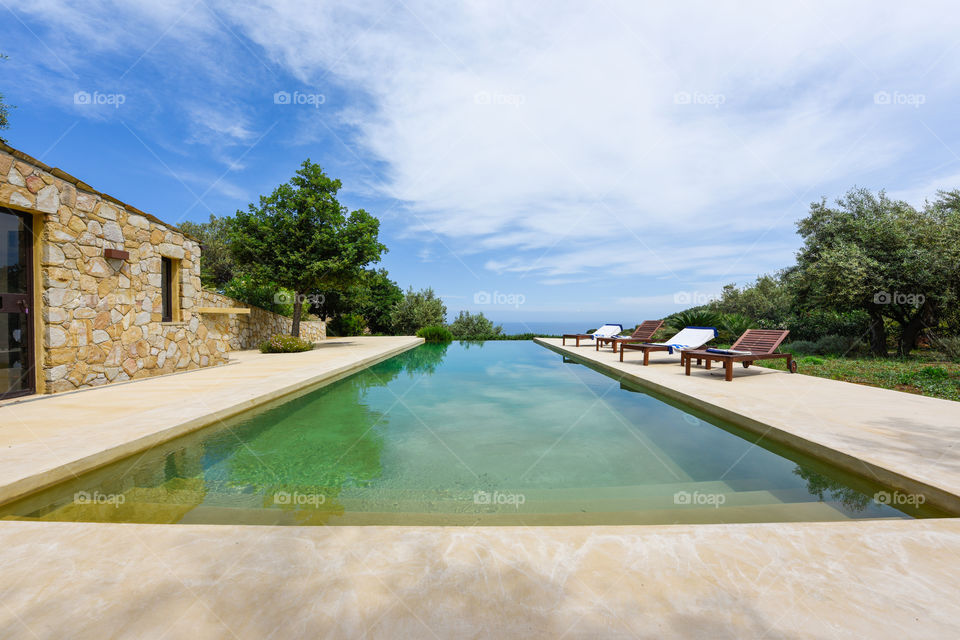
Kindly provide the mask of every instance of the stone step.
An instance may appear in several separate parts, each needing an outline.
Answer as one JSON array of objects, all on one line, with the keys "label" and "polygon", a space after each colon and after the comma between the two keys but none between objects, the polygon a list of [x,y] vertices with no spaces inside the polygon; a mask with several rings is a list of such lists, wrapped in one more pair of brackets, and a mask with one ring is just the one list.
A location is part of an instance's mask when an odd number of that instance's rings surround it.
[{"label": "stone step", "polygon": [[545,526],[677,524],[808,521],[840,521],[848,519],[846,515],[826,503],[807,502],[803,503],[728,506],[718,509],[711,507],[692,507],[685,509],[652,509],[639,511],[542,513],[509,512],[487,513],[430,513],[355,511],[338,512],[328,511],[305,512],[274,509],[236,509],[217,507],[198,507],[187,514],[179,522],[183,524],[315,525],[342,526],[362,525],[476,526]]}]

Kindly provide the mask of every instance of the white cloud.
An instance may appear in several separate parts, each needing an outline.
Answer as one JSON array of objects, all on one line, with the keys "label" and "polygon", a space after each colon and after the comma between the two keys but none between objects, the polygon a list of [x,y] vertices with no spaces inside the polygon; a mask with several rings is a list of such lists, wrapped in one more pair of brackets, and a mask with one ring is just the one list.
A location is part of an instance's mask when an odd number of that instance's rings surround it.
[{"label": "white cloud", "polygon": [[[403,202],[409,237],[441,238],[458,257],[481,254],[488,270],[565,284],[617,272],[649,277],[717,278],[768,271],[790,262],[795,241],[791,226],[821,194],[832,198],[853,185],[882,177],[891,191],[927,188],[923,165],[905,160],[928,145],[911,130],[920,118],[935,128],[938,105],[956,104],[960,49],[954,46],[960,16],[950,3],[915,5],[870,2],[806,5],[760,2],[729,5],[720,3],[550,2],[337,2],[304,4],[293,0],[260,0],[250,3],[211,2],[184,13],[189,1],[161,8],[162,2],[135,9],[111,2],[94,10],[44,0],[35,10],[75,35],[90,36],[92,46],[108,51],[137,41],[144,49],[167,27],[180,51],[166,45],[170,73],[212,78],[216,87],[248,93],[266,67],[284,69],[306,87],[344,86],[364,99],[303,117],[301,142],[326,139],[327,123],[353,127],[356,153],[384,171],[378,184],[364,185]],[[250,142],[258,128],[249,114],[216,91],[183,102],[195,141],[223,145]],[[924,110],[874,104],[877,91],[924,94]],[[257,64],[231,64],[230,49],[252,51]],[[956,177],[956,156],[932,161],[946,175]]]},{"label": "white cloud", "polygon": [[[376,110],[354,120],[365,148],[390,167],[382,191],[405,202],[422,222],[409,225],[411,235],[429,231],[454,240],[459,253],[513,248],[522,254],[486,262],[495,271],[541,271],[552,276],[613,267],[654,273],[685,268],[715,274],[714,262],[691,248],[664,259],[626,259],[610,248],[609,241],[633,234],[649,238],[671,231],[693,235],[740,232],[739,251],[768,228],[784,232],[810,203],[838,183],[850,186],[858,175],[890,166],[910,141],[892,125],[905,113],[873,104],[875,91],[917,83],[915,69],[932,65],[931,82],[956,76],[954,65],[935,62],[955,37],[954,12],[944,5],[941,20],[907,5],[854,4],[841,7],[750,4],[734,10],[715,3],[683,5],[512,3],[434,3],[337,5],[306,12],[283,0],[261,2],[252,10],[235,8],[230,15],[271,57],[307,81],[333,74],[373,96]],[[637,242],[624,242],[617,250],[637,254]],[[568,250],[571,236],[589,247]],[[722,254],[732,260],[735,251],[724,245]],[[783,252],[771,257],[783,265]]]},{"label": "white cloud", "polygon": [[188,107],[189,121],[192,127],[193,135],[191,142],[212,143],[248,143],[256,139],[257,134],[251,127],[247,119],[238,110],[218,108],[211,105],[198,104]]}]

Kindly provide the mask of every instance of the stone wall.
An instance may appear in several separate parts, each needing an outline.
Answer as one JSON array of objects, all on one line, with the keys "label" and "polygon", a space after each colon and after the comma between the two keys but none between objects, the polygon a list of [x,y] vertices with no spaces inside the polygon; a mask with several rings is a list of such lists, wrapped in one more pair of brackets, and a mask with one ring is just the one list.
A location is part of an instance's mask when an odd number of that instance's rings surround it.
[{"label": "stone wall", "polygon": [[[292,319],[260,308],[242,303],[224,295],[208,290],[201,290],[197,306],[225,308],[236,307],[250,308],[250,314],[202,314],[202,320],[210,336],[226,350],[238,350],[258,348],[261,343],[278,333],[289,334],[292,326]],[[326,339],[326,330],[324,321],[300,321],[300,336],[313,342],[318,342]]]},{"label": "stone wall", "polygon": [[[34,231],[40,238],[36,287],[43,293],[39,311],[42,330],[38,333],[40,378],[38,391],[50,393],[219,364],[227,361],[225,344],[208,336],[208,327],[192,309],[197,306],[200,290],[199,243],[155,218],[94,189],[70,175],[47,166],[0,143],[0,205],[34,214]],[[179,260],[180,315],[171,322],[161,322],[161,256]],[[103,252],[107,247],[130,252],[127,259],[106,259]]]}]

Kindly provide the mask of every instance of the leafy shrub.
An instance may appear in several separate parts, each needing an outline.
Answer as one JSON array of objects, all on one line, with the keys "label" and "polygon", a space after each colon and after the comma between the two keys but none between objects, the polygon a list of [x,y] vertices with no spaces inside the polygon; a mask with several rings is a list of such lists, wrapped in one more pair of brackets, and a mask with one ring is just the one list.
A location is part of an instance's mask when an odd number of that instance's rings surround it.
[{"label": "leafy shrub", "polygon": [[812,341],[802,340],[796,340],[784,345],[781,350],[792,354],[795,356],[810,355],[816,353],[816,343]]},{"label": "leafy shrub", "polygon": [[449,329],[455,339],[466,340],[482,340],[491,339],[502,333],[502,327],[498,325],[496,327],[491,320],[485,317],[483,313],[472,314],[467,311],[461,311],[455,320],[449,325]]},{"label": "leafy shrub", "polygon": [[416,332],[416,336],[422,338],[427,342],[448,342],[452,341],[454,336],[446,327],[438,325],[433,325],[420,328]]},{"label": "leafy shrub", "polygon": [[815,353],[826,355],[847,355],[857,350],[859,339],[855,337],[836,335],[826,335],[816,341]]},{"label": "leafy shrub", "polygon": [[328,326],[328,334],[335,336],[351,336],[362,335],[367,327],[367,323],[361,315],[349,313],[338,316],[331,321]]},{"label": "leafy shrub", "polygon": [[722,316],[719,313],[705,309],[689,309],[669,316],[666,320],[665,324],[678,331],[688,326],[717,327],[721,325]]},{"label": "leafy shrub", "polygon": [[862,311],[846,312],[838,312],[830,310],[814,310],[790,317],[785,328],[790,330],[790,338],[796,340],[807,340],[816,341],[825,336],[862,336],[867,333],[870,323],[868,315]]},{"label": "leafy shrub", "polygon": [[785,345],[782,349],[796,355],[852,355],[860,352],[863,344],[855,337],[832,335],[826,335],[815,341],[809,340],[795,340]]},{"label": "leafy shrub", "polygon": [[305,339],[285,334],[276,334],[259,346],[262,353],[285,353],[302,352],[312,350],[314,347],[313,343]]},{"label": "leafy shrub", "polygon": [[960,336],[935,336],[932,340],[933,344],[943,353],[946,358],[955,361],[960,361]]},{"label": "leafy shrub", "polygon": [[293,293],[269,283],[261,283],[247,277],[235,277],[224,285],[222,293],[241,302],[253,305],[284,316],[293,317]]},{"label": "leafy shrub", "polygon": [[[722,329],[726,331],[731,339],[734,340],[744,333],[747,329],[755,328],[756,324],[752,319],[744,315],[735,313],[724,314],[721,318],[719,323]],[[700,325],[703,326],[711,326],[709,325]]]},{"label": "leafy shrub", "polygon": [[395,304],[391,312],[391,322],[394,333],[398,335],[410,335],[415,333],[423,327],[444,325],[446,318],[446,308],[442,300],[435,295],[434,291],[430,288],[415,292],[411,287],[400,301]]},{"label": "leafy shrub", "polygon": [[919,370],[915,375],[915,377],[924,379],[933,382],[938,382],[946,380],[950,378],[950,373],[944,367],[932,366],[927,366]]}]

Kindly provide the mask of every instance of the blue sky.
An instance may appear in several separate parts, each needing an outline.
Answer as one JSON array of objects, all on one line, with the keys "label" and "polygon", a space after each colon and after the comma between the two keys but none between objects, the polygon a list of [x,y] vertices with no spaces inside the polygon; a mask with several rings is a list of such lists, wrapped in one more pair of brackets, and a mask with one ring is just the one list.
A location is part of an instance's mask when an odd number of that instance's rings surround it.
[{"label": "blue sky", "polygon": [[793,225],[819,197],[836,198],[853,185],[881,189],[919,205],[939,188],[960,188],[960,15],[950,3],[698,3],[376,2],[322,3],[264,0],[248,3],[191,0],[154,3],[38,0],[0,5],[0,50],[11,57],[0,65],[0,89],[15,108],[6,137],[12,145],[170,223],[232,213],[285,181],[307,156],[344,182],[341,200],[351,208],[364,207],[382,220],[382,237],[391,250],[382,263],[401,286],[434,287],[452,312],[478,310],[499,321],[608,320],[629,324],[675,311],[713,295],[727,282],[743,283],[791,264],[798,242]]}]

